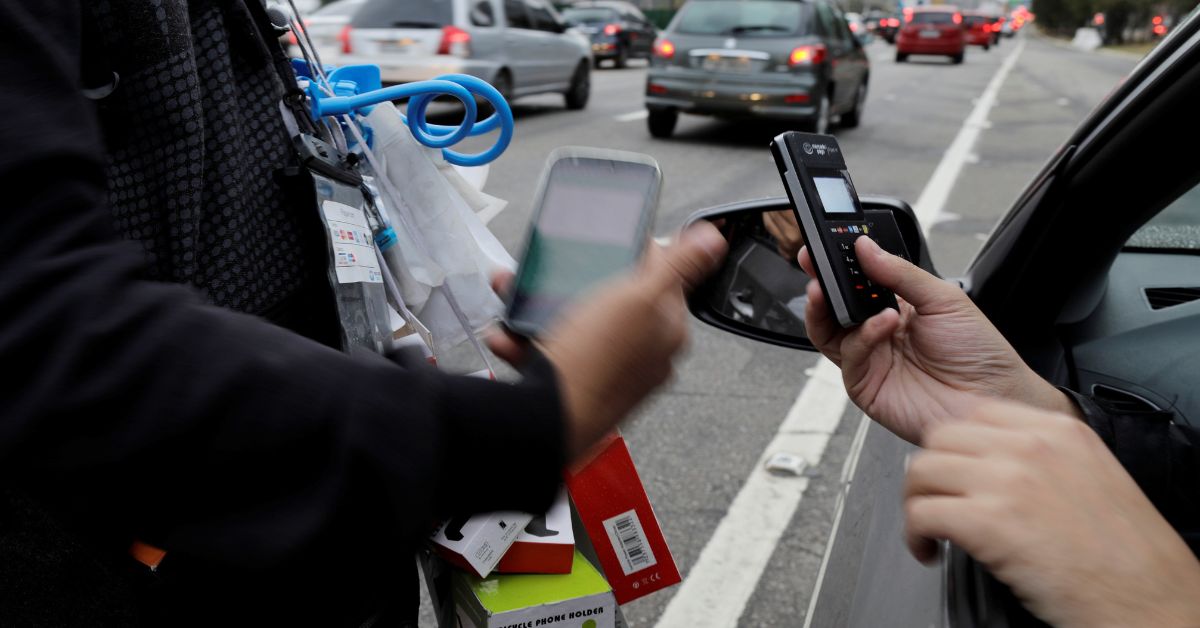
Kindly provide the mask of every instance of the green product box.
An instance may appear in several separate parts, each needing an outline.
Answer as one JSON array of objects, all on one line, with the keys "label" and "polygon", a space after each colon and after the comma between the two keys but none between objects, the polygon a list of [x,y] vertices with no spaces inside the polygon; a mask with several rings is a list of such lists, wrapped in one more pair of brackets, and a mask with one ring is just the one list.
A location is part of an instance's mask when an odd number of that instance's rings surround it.
[{"label": "green product box", "polygon": [[575,551],[571,574],[494,574],[484,579],[465,572],[454,573],[453,596],[459,623],[465,628],[616,628],[617,607],[611,588],[601,574],[583,555]]}]

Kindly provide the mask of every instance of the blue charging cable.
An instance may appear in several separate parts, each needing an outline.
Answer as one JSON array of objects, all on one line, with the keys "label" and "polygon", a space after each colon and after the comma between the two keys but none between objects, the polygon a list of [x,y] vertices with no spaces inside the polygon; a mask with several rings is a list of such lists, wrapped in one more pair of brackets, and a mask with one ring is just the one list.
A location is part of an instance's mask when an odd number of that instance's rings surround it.
[{"label": "blue charging cable", "polygon": [[[513,113],[505,98],[491,85],[476,77],[460,74],[441,75],[432,80],[382,87],[379,67],[372,65],[346,66],[327,70],[328,84],[333,94],[322,92],[303,61],[298,60],[293,63],[298,75],[311,80],[308,91],[314,120],[327,116],[339,117],[354,112],[369,114],[373,106],[390,101],[409,99],[408,113],[400,115],[420,144],[441,150],[447,162],[466,167],[485,165],[497,159],[510,144],[514,129]],[[426,109],[438,96],[449,95],[461,101],[465,109],[463,121],[457,125],[440,125],[427,123]],[[494,145],[479,154],[463,154],[449,148],[466,138],[490,133],[498,128],[499,136]],[[495,112],[483,121],[478,121],[477,96],[491,103]]]}]

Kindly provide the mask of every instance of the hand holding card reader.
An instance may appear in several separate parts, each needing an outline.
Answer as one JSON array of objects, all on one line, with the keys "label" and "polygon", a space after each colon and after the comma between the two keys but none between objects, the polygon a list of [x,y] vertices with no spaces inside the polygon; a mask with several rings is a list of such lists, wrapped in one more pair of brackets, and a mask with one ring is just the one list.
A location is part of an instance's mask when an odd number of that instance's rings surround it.
[{"label": "hand holding card reader", "polygon": [[893,293],[868,279],[859,264],[854,245],[855,240],[863,236],[878,239],[865,215],[851,180],[839,145],[833,136],[788,132],[776,137],[770,145],[816,270],[817,278],[838,323],[844,327],[855,327],[885,308],[899,309]]}]

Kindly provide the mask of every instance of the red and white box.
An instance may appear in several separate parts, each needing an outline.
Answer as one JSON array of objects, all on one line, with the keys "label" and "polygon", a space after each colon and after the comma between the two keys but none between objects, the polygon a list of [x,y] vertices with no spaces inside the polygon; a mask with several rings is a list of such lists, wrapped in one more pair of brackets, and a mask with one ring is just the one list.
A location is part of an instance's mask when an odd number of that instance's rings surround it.
[{"label": "red and white box", "polygon": [[447,562],[477,574],[485,579],[495,568],[504,555],[531,520],[531,515],[515,512],[497,512],[465,517],[453,518],[443,523],[433,534],[432,541],[435,549]]},{"label": "red and white box", "polygon": [[571,574],[575,550],[575,540],[568,497],[564,488],[549,511],[543,516],[535,516],[516,539],[495,568],[498,573],[557,574]]},{"label": "red and white box", "polygon": [[598,446],[597,452],[587,461],[568,472],[567,488],[605,576],[611,585],[618,604],[623,604],[681,582],[681,577],[652,508],[625,441],[619,434],[613,434]]}]

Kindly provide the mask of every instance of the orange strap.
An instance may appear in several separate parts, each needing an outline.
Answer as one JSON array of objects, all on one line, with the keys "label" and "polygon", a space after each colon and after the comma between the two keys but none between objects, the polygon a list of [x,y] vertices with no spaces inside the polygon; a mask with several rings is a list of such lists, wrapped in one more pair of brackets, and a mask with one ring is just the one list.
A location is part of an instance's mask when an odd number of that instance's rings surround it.
[{"label": "orange strap", "polygon": [[156,571],[166,554],[166,551],[135,540],[128,551],[133,558],[147,567],[152,571]]}]

